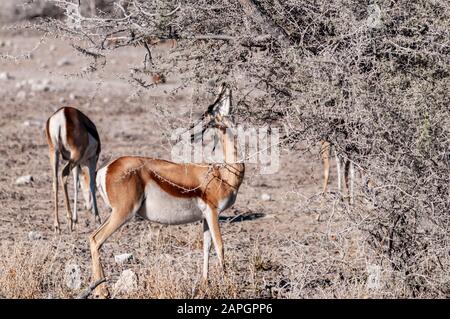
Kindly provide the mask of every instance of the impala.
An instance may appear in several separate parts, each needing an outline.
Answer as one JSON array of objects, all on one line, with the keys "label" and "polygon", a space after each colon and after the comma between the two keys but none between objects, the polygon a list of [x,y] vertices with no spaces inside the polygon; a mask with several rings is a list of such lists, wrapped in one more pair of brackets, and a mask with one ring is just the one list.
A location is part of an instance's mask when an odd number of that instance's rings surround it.
[{"label": "impala", "polygon": [[[173,225],[190,223],[202,220],[203,224],[203,278],[205,282],[208,277],[209,255],[212,239],[222,270],[224,266],[224,255],[222,239],[219,224],[219,214],[233,205],[244,176],[245,164],[238,162],[237,154],[237,145],[233,131],[233,123],[230,117],[231,106],[231,89],[224,84],[217,99],[200,118],[207,127],[213,127],[221,140],[225,162],[211,164],[176,163],[160,159],[132,156],[124,156],[113,161],[98,171],[97,178],[97,187],[106,204],[112,208],[111,216],[90,236],[90,245],[93,267],[93,281],[98,282],[105,278],[99,256],[99,250],[105,241],[118,229],[137,214],[153,222]],[[103,297],[108,297],[109,293],[104,283],[96,288],[96,295]]]},{"label": "impala", "polygon": [[[354,166],[353,162],[349,159],[338,153],[335,148],[335,154],[336,164],[338,183],[338,191],[341,192],[342,191],[341,170],[341,159],[344,163],[344,179],[347,190],[349,194],[349,198],[350,204],[353,204],[354,198]],[[329,180],[330,163],[331,151],[331,143],[327,141],[323,140],[321,143],[321,155],[323,162],[323,173],[324,177],[323,184],[323,193],[326,193]]]},{"label": "impala", "polygon": [[[95,192],[95,172],[97,163],[101,149],[100,139],[95,125],[87,116],[77,109],[70,107],[62,107],[49,117],[46,123],[45,130],[49,151],[50,161],[53,173],[54,210],[54,227],[56,232],[60,233],[60,227],[58,213],[58,175],[59,159],[60,155],[67,162],[62,170],[61,178],[70,230],[72,232],[77,221],[77,204],[79,177],[82,173],[81,183],[86,209],[91,210],[94,214],[98,222],[100,222],[96,201]],[[67,180],[71,171],[73,172],[74,182],[74,203],[73,212],[71,212],[67,187]]]}]

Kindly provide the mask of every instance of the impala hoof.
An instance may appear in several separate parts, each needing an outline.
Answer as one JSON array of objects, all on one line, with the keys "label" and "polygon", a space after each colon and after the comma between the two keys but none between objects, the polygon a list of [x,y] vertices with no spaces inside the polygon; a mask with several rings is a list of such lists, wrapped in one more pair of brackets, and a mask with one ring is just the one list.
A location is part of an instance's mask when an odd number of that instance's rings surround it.
[{"label": "impala hoof", "polygon": [[59,226],[60,225],[54,225],[54,233],[60,235],[61,234],[61,230]]},{"label": "impala hoof", "polygon": [[72,220],[71,225],[71,229],[72,231],[76,231],[77,229],[77,220]]},{"label": "impala hoof", "polygon": [[107,289],[105,285],[104,285],[97,287],[94,291],[94,298],[99,299],[108,299],[110,298],[110,294],[108,289]]}]

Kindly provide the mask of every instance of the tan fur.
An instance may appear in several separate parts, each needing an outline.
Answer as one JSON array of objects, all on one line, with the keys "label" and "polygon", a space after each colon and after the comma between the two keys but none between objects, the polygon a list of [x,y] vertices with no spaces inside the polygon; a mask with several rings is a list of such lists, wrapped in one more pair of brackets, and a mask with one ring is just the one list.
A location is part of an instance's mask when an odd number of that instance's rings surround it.
[{"label": "tan fur", "polygon": [[[329,179],[330,162],[331,152],[331,144],[327,141],[322,140],[321,143],[321,150],[320,150],[323,163],[323,193],[326,193]],[[352,161],[348,158],[344,158],[344,181],[348,196],[350,204],[353,204],[354,200],[354,192],[353,188],[354,180],[354,165]],[[338,189],[340,193],[342,190],[340,171],[341,171],[341,161],[342,155],[336,153],[336,160],[338,179]],[[366,186],[370,188],[376,183],[369,179]],[[364,176],[364,172],[359,170],[360,174]]]},{"label": "tan fur", "polygon": [[[74,208],[74,212],[72,216],[67,187],[67,180],[71,171],[76,168],[75,181],[75,185],[77,185],[78,174],[81,170],[83,176],[81,183],[84,190],[90,188],[93,197],[95,214],[98,215],[95,199],[95,186],[93,189],[91,184],[95,178],[95,168],[101,148],[100,140],[95,125],[91,122],[87,116],[77,109],[69,107],[63,107],[50,116],[46,123],[45,129],[46,137],[49,148],[49,153],[53,174],[53,186],[55,210],[54,213],[54,228],[59,234],[60,230],[58,212],[58,178],[59,156],[67,161],[62,171],[61,181],[62,183],[67,214],[69,220],[70,230],[72,231],[77,221],[76,206]],[[90,139],[94,139],[97,144],[95,149],[90,148]],[[51,125],[53,120],[57,123],[53,123],[53,127],[59,127],[58,131],[52,131]],[[64,131],[66,136],[62,136]],[[75,194],[75,203],[77,198]]]}]

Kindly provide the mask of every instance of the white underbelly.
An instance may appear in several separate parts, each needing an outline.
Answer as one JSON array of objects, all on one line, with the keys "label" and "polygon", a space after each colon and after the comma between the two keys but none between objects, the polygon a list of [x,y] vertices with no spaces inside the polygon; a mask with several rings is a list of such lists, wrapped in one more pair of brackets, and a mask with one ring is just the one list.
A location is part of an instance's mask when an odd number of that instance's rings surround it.
[{"label": "white underbelly", "polygon": [[153,222],[164,224],[183,224],[198,221],[202,219],[203,215],[197,204],[197,198],[184,198],[172,196],[163,190],[154,182],[150,182],[145,189],[145,199],[141,207],[138,212],[139,215]]}]

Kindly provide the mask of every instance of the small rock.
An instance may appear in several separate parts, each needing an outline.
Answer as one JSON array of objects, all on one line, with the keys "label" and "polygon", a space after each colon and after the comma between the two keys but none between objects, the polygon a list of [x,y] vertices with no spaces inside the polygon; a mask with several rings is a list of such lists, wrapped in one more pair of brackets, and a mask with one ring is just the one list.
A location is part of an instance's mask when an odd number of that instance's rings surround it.
[{"label": "small rock", "polygon": [[383,27],[382,14],[381,7],[377,4],[373,4],[368,6],[368,11],[367,26],[370,28],[375,29],[379,29]]},{"label": "small rock", "polygon": [[23,126],[28,127],[35,126],[39,127],[42,126],[42,122],[37,120],[27,120],[23,122]]},{"label": "small rock", "polygon": [[24,81],[17,82],[15,86],[17,89],[21,89],[25,87],[28,83],[26,80],[22,80]]},{"label": "small rock", "polygon": [[261,196],[261,200],[264,201],[269,201],[271,200],[271,196],[269,194],[265,193],[264,192]]},{"label": "small rock", "polygon": [[78,96],[76,94],[72,93],[69,94],[69,99],[72,100],[74,100],[78,98]]},{"label": "small rock", "polygon": [[19,186],[23,185],[27,185],[34,181],[33,177],[30,175],[24,175],[26,176],[22,176],[16,179],[15,184]]},{"label": "small rock", "polygon": [[121,292],[126,293],[132,292],[132,291],[137,289],[137,276],[131,269],[127,269],[122,272],[118,280],[114,285],[114,291],[117,293]]},{"label": "small rock", "polygon": [[67,60],[69,59],[64,58],[62,59],[57,62],[57,66],[59,67],[71,65],[72,64],[71,61]]},{"label": "small rock", "polygon": [[104,104],[108,104],[110,101],[110,99],[105,97],[103,100],[103,102]]},{"label": "small rock", "polygon": [[116,255],[115,258],[115,262],[119,264],[129,263],[130,262],[133,260],[133,255],[128,253],[124,253],[126,254]]},{"label": "small rock", "polygon": [[51,81],[49,80],[36,81],[36,82],[32,80],[29,80],[28,83],[31,87],[31,91],[36,92],[45,92],[50,91],[50,87]]},{"label": "small rock", "polygon": [[51,45],[49,48],[49,51],[52,52],[56,50],[56,46],[55,45]]},{"label": "small rock", "polygon": [[1,73],[0,74],[0,80],[10,80],[14,78],[7,72],[3,72]]},{"label": "small rock", "polygon": [[39,240],[43,238],[42,234],[40,232],[34,231],[30,231],[28,234],[28,238],[30,241]]},{"label": "small rock", "polygon": [[79,289],[81,286],[81,273],[80,266],[76,264],[67,264],[65,268],[65,275],[64,280],[66,284],[66,286],[70,289]]},{"label": "small rock", "polygon": [[16,96],[17,99],[22,100],[26,99],[27,95],[25,91],[22,90],[18,92]]},{"label": "small rock", "polygon": [[59,99],[59,103],[65,103],[66,101],[66,99],[64,97],[60,97]]}]

